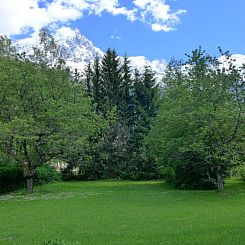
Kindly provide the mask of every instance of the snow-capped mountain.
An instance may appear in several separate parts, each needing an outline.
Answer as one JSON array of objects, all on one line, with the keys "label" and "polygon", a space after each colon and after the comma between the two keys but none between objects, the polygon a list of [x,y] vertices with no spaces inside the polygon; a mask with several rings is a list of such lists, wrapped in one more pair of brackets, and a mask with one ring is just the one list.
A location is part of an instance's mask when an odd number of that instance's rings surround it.
[{"label": "snow-capped mountain", "polygon": [[[244,63],[245,65],[245,55],[239,54],[233,54],[232,56],[231,54],[231,59],[229,60],[231,60],[233,65],[237,67],[241,67]],[[222,67],[227,68],[229,67],[229,62],[228,64],[226,57],[224,56],[222,56],[218,59],[219,61],[222,65]]]},{"label": "snow-capped mountain", "polygon": [[[72,29],[68,27],[62,27],[56,30],[53,34],[54,38],[60,46],[62,58],[65,60],[67,66],[72,70],[76,69],[82,72],[87,64],[93,61],[96,56],[101,58],[104,54],[102,50],[98,48],[89,40],[83,35],[82,35],[78,29]],[[129,58],[132,69],[137,68],[141,73],[146,65],[151,67],[154,72],[155,72],[157,80],[160,81],[163,76],[164,76],[167,64],[166,60],[149,60],[143,56],[134,56]],[[15,47],[19,53],[25,52],[27,55],[31,55],[33,51],[33,47],[40,47],[38,34],[33,34],[33,36],[29,38],[21,39],[14,42]],[[238,67],[245,63],[245,55],[239,54],[235,54],[231,56],[234,65]],[[228,66],[227,62],[224,56],[220,56],[219,61],[223,64],[224,68]]]},{"label": "snow-capped mountain", "polygon": [[67,27],[63,27],[59,29],[58,29],[54,35],[55,40],[57,41],[60,46],[62,53],[62,57],[66,62],[67,66],[74,69],[75,68],[79,70],[83,70],[86,64],[93,61],[96,56],[101,57],[102,57],[104,53],[98,48],[94,46],[94,44],[83,35],[82,35],[78,29],[72,29]]},{"label": "snow-capped mountain", "polygon": [[[72,29],[68,27],[62,27],[53,33],[54,38],[60,46],[62,58],[65,60],[67,66],[72,69],[77,69],[82,72],[88,63],[93,61],[96,56],[101,57],[104,55],[103,51],[98,48],[89,40],[83,35],[82,35],[78,29]],[[129,58],[132,69],[136,68],[140,71],[142,71],[145,65],[150,66],[155,73],[158,79],[162,78],[167,63],[163,60],[149,60],[143,56],[134,56]],[[33,51],[33,47],[39,47],[39,38],[37,34],[34,34],[32,37],[18,40],[14,44],[14,45],[19,53],[25,52],[27,55],[31,55]]]},{"label": "snow-capped mountain", "polygon": [[156,78],[160,81],[163,76],[164,76],[166,67],[167,66],[167,62],[164,60],[160,60],[156,59],[152,60],[148,60],[146,57],[142,56],[133,56],[129,57],[129,58],[131,66],[137,68],[140,72],[143,71],[144,67],[147,66],[151,67],[151,68],[155,73]]}]

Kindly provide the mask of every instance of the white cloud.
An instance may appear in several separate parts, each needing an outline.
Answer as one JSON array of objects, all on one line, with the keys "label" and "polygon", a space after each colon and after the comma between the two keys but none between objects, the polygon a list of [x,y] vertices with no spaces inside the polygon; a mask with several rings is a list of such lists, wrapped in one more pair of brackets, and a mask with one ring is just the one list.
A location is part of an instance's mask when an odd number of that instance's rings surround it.
[{"label": "white cloud", "polygon": [[141,12],[141,19],[142,21],[151,25],[152,30],[157,32],[162,31],[166,32],[174,30],[176,30],[175,26],[180,22],[180,15],[186,13],[186,10],[178,10],[174,12],[171,11],[171,7],[167,4],[165,0],[134,0],[133,2],[135,6],[139,8]]},{"label": "white cloud", "polygon": [[29,30],[36,31],[45,26],[56,26],[60,24],[65,24],[79,19],[86,15],[97,15],[99,16],[104,12],[110,13],[114,16],[121,15],[125,16],[130,22],[140,21],[151,25],[153,31],[167,31],[174,30],[175,25],[180,21],[180,15],[186,12],[183,10],[179,10],[175,12],[171,12],[169,5],[165,3],[165,0],[133,0],[134,7],[130,9],[120,4],[119,0],[52,0],[51,2],[47,0],[0,0],[0,34],[14,35],[18,34],[22,34]]},{"label": "white cloud", "polygon": [[77,0],[66,1],[58,0],[54,0],[53,2],[44,4],[47,6],[40,8],[39,3],[47,1],[39,0],[0,0],[0,20],[1,24],[0,29],[0,33],[10,35],[21,34],[27,30],[31,28],[35,31],[45,26],[59,22],[65,23],[69,21],[75,20],[81,18],[83,14],[83,12],[88,6],[85,1]]},{"label": "white cloud", "polygon": [[111,37],[109,38],[119,40],[121,39],[120,36],[116,35],[111,35]]},{"label": "white cloud", "polygon": [[175,29],[167,25],[155,23],[151,25],[152,30],[156,32],[165,31],[163,32],[168,32],[174,30],[175,30]]},{"label": "white cloud", "polygon": [[76,32],[78,32],[77,28],[75,31],[72,29],[68,27],[63,26],[63,27],[60,28],[56,30],[55,34],[54,35],[55,39],[58,40],[65,39],[66,41],[67,37],[74,38],[76,36]]},{"label": "white cloud", "polygon": [[37,2],[38,1],[26,0],[22,1],[14,0],[1,0],[0,3],[0,18],[1,24],[0,29],[0,33],[5,34],[19,34],[24,31],[22,30],[27,28],[32,27],[35,25],[39,27],[43,26],[45,21],[45,10],[39,8]]},{"label": "white cloud", "polygon": [[152,1],[146,0],[134,0],[133,2],[134,4],[142,9],[145,9],[146,5],[147,5]]},{"label": "white cloud", "polygon": [[119,1],[117,0],[90,0],[91,5],[90,6],[90,13],[93,13],[97,15],[101,15],[102,12],[107,12],[115,16],[118,15],[125,15],[129,21],[134,21],[136,20],[135,12],[136,14],[136,9],[130,10],[125,7],[120,7]]}]

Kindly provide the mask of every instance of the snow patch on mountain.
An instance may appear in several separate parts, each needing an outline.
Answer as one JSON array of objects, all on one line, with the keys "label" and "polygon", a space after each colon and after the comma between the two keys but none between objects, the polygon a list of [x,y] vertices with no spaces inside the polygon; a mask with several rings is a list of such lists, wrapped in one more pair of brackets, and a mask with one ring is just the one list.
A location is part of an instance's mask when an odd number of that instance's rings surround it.
[{"label": "snow patch on mountain", "polygon": [[[78,29],[72,29],[69,27],[61,27],[52,34],[60,47],[61,51],[61,57],[65,60],[67,67],[73,70],[76,69],[79,71],[83,71],[86,65],[94,60],[96,56],[103,58],[104,52],[98,48],[88,39],[83,35],[82,35]],[[136,56],[132,57],[129,57],[131,69],[137,68],[141,73],[145,66],[150,66],[155,73],[158,79],[161,79],[164,73],[166,66],[166,62],[163,60],[149,60],[143,56]],[[33,34],[33,36],[28,38],[17,40],[14,44],[18,52],[20,53],[24,52],[28,55],[33,55],[33,47],[40,48],[38,34]]]},{"label": "snow patch on mountain", "polygon": [[131,56],[133,57],[129,57],[130,62],[131,66],[131,67],[136,68],[141,72],[143,71],[145,66],[149,66],[155,73],[155,77],[156,75],[157,80],[162,80],[160,79],[164,76],[167,64],[168,63],[164,60],[159,60],[155,59],[150,61],[146,57],[142,56]]},{"label": "snow patch on mountain", "polygon": [[[52,34],[60,47],[61,51],[61,57],[66,61],[66,66],[73,70],[76,69],[80,72],[83,72],[85,67],[89,62],[93,62],[93,61],[97,55],[99,58],[103,57],[104,53],[101,49],[97,48],[92,42],[83,35],[82,35],[78,29],[73,29],[69,27],[61,27]],[[166,71],[167,63],[165,60],[153,59],[155,60],[149,60],[143,56],[133,56],[129,57],[131,69],[134,70],[135,68],[142,72],[145,66],[149,66],[155,73],[157,80],[160,82]],[[33,47],[40,48],[39,39],[38,33],[34,33],[31,37],[23,39],[17,40],[14,44],[18,52],[20,53],[24,52],[28,55],[33,54]],[[239,54],[235,54],[231,56],[234,66],[239,67],[245,64],[245,55]],[[226,63],[225,57],[221,56],[219,60],[223,65],[226,69],[228,67],[228,63]]]},{"label": "snow patch on mountain", "polygon": [[[238,68],[242,66],[243,65],[245,65],[245,55],[239,54],[234,54],[230,56],[230,60],[235,67]],[[222,56],[218,59],[219,61],[222,65],[221,67],[223,67],[227,69],[228,68],[230,64],[229,65],[229,60],[227,60],[226,56]]]}]

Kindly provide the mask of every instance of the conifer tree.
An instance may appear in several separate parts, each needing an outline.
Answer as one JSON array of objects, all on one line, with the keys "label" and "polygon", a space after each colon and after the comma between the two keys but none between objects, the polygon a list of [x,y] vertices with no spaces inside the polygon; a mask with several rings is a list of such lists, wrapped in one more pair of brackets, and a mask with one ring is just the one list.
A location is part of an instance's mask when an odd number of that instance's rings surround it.
[{"label": "conifer tree", "polygon": [[125,55],[123,60],[122,69],[122,75],[120,87],[120,97],[119,106],[118,111],[119,109],[119,115],[120,119],[124,121],[124,123],[130,128],[133,124],[134,118],[134,109],[133,102],[134,104],[133,87],[133,82],[131,73],[130,68],[130,62],[127,56]]},{"label": "conifer tree", "polygon": [[85,68],[85,72],[84,70],[85,76],[85,83],[87,95],[90,97],[92,96],[92,81],[93,73],[92,69],[91,64],[90,62]]},{"label": "conifer tree", "polygon": [[[112,178],[120,175],[124,172],[130,175],[130,171],[142,168],[142,164],[148,161],[147,149],[144,145],[144,138],[149,130],[152,119],[155,116],[157,108],[156,101],[158,87],[157,89],[154,73],[147,66],[142,74],[136,71],[133,78],[128,57],[126,55],[122,60],[117,54],[115,50],[108,49],[101,61],[97,56],[93,64],[92,71],[92,81],[93,99],[96,104],[97,112],[102,115],[110,121],[108,128],[102,134],[100,139],[97,139],[96,155],[101,157],[96,157],[96,161],[100,162],[104,167],[104,176]],[[90,80],[89,67],[86,68],[86,83]],[[113,120],[109,119],[113,113]]]},{"label": "conifer tree", "polygon": [[102,77],[102,82],[105,88],[105,93],[107,108],[105,108],[109,111],[110,111],[114,108],[112,107],[116,107],[119,105],[120,85],[122,79],[121,74],[121,70],[120,59],[117,54],[115,50],[107,49],[106,53],[102,59],[101,71]]},{"label": "conifer tree", "polygon": [[95,102],[96,106],[96,112],[104,115],[104,111],[105,112],[103,108],[104,108],[105,101],[104,86],[102,83],[101,78],[101,71],[100,58],[97,56],[96,56],[92,66],[92,72],[91,76],[92,84],[92,93],[93,101]]}]

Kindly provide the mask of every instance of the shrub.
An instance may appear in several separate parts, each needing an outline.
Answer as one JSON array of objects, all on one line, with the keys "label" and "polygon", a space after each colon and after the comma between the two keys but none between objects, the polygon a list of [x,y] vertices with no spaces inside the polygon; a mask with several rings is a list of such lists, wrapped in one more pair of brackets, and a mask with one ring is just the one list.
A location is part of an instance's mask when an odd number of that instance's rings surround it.
[{"label": "shrub", "polygon": [[171,183],[175,183],[175,169],[172,167],[164,167],[159,170],[161,171],[163,178],[164,178],[166,182]]},{"label": "shrub", "polygon": [[245,181],[245,166],[241,166],[239,169],[239,173],[242,179]]},{"label": "shrub", "polygon": [[102,164],[97,163],[93,163],[93,164],[90,162],[87,163],[84,163],[79,166],[78,177],[81,180],[93,180],[104,179],[105,177],[105,170]]},{"label": "shrub", "polygon": [[216,175],[211,165],[207,163],[200,153],[196,152],[185,152],[182,156],[181,161],[173,167],[167,167],[163,168],[163,174],[166,181],[172,184],[177,188],[182,189],[216,189]]},{"label": "shrub", "polygon": [[128,172],[121,172],[119,177],[120,179],[129,180],[152,180],[159,179],[159,176],[155,173],[151,173],[139,171],[130,171]]},{"label": "shrub", "polygon": [[61,180],[60,175],[55,169],[48,165],[43,165],[39,167],[36,170],[34,177],[34,184],[36,185],[40,185],[57,181]]},{"label": "shrub", "polygon": [[[8,160],[0,160],[0,193],[4,193],[17,190],[21,188],[25,187],[25,179],[23,175],[23,171],[21,167],[17,166],[16,163],[12,162]],[[60,180],[60,176],[58,172],[54,169],[48,165],[44,165],[37,168],[34,177],[34,183],[35,185],[39,185],[43,184]]]},{"label": "shrub", "polygon": [[175,174],[175,183],[174,183],[177,188],[184,189],[215,189],[216,187],[216,179],[214,173],[213,175],[211,169],[208,168],[208,166],[202,166],[202,164],[194,162],[187,162],[185,163],[180,165],[176,167]]},{"label": "shrub", "polygon": [[15,165],[15,163],[9,162],[0,162],[0,193],[3,193],[15,190],[21,188],[25,185],[25,181],[23,176],[23,172],[21,168]]}]

